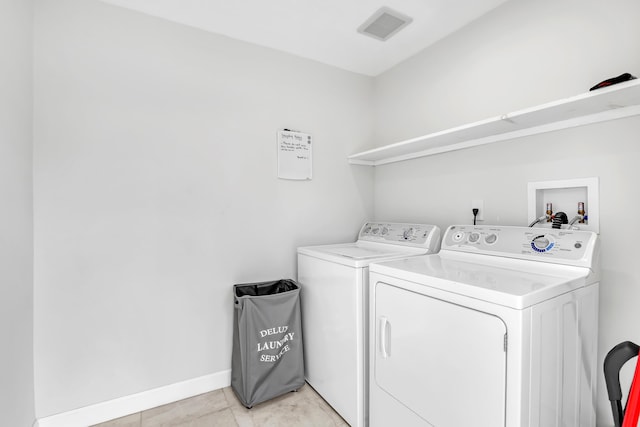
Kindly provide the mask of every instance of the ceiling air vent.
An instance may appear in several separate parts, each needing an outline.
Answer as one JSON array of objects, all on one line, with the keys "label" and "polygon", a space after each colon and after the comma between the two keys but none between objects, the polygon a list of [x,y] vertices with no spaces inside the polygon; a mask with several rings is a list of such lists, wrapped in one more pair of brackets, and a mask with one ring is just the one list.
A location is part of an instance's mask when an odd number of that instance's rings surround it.
[{"label": "ceiling air vent", "polygon": [[412,18],[398,12],[387,7],[382,7],[377,11],[365,22],[359,27],[357,31],[363,34],[377,39],[383,41],[385,41],[407,25],[412,22]]}]

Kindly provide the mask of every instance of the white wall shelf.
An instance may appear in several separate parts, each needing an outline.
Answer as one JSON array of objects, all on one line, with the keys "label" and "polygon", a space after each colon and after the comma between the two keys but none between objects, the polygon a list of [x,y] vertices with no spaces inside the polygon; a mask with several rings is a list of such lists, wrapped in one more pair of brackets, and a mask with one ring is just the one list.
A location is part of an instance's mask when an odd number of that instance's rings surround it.
[{"label": "white wall shelf", "polygon": [[542,133],[637,115],[640,115],[640,79],[637,79],[545,104],[418,137],[350,155],[347,160],[352,164],[375,166],[427,156]]}]

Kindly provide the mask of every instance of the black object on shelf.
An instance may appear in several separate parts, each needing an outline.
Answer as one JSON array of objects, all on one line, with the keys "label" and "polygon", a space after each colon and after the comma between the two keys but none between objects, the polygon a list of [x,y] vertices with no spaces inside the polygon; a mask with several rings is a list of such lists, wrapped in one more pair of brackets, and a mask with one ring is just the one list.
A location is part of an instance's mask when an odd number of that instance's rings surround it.
[{"label": "black object on shelf", "polygon": [[629,73],[625,73],[616,77],[610,78],[601,82],[590,88],[590,91],[613,85],[619,83],[635,79],[637,78]]}]

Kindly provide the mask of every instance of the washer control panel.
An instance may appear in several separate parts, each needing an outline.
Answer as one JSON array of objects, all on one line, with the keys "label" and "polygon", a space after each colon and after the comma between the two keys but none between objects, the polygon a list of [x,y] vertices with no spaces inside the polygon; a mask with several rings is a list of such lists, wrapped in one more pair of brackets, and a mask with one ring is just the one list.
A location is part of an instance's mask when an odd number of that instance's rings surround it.
[{"label": "washer control panel", "polygon": [[368,222],[364,224],[359,233],[358,240],[371,241],[385,243],[391,243],[412,246],[423,246],[430,247],[434,241],[440,239],[440,231],[437,226],[425,224],[376,222]]},{"label": "washer control panel", "polygon": [[457,225],[448,227],[443,238],[442,245],[443,250],[480,253],[516,258],[529,259],[535,259],[539,258],[559,263],[577,264],[573,261],[587,260],[592,258],[597,248],[597,234],[589,231],[503,226],[485,226]]}]

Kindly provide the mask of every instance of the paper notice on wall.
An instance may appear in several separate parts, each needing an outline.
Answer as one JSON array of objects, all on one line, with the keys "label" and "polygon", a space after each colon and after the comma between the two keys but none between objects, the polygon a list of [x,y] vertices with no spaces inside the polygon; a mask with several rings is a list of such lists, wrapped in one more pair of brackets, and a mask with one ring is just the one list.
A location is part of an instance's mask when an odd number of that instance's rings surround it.
[{"label": "paper notice on wall", "polygon": [[311,135],[299,132],[286,130],[278,131],[277,137],[278,161],[278,178],[296,180],[308,180],[312,179],[312,139]]}]

